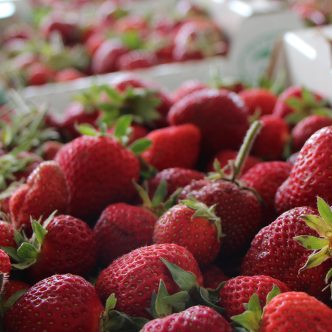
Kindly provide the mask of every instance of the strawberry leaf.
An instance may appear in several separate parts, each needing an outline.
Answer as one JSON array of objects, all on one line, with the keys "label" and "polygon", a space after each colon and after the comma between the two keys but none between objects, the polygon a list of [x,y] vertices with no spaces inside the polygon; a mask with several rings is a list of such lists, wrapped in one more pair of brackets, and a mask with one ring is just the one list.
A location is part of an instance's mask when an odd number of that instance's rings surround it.
[{"label": "strawberry leaf", "polygon": [[310,269],[316,267],[320,265],[327,260],[330,259],[329,251],[329,247],[327,244],[327,246],[323,248],[319,251],[318,252],[314,251],[308,258],[307,262],[305,264],[299,271],[300,272],[306,269]]},{"label": "strawberry leaf", "polygon": [[157,206],[164,202],[165,199],[167,194],[167,182],[164,180],[162,180],[158,186],[153,196],[152,201],[152,206]]},{"label": "strawberry leaf", "polygon": [[16,292],[12,295],[10,296],[8,300],[4,303],[3,308],[5,312],[9,309],[25,294],[26,290],[27,289],[22,289]]},{"label": "strawberry leaf", "polygon": [[128,137],[130,134],[131,130],[130,126],[132,122],[133,118],[131,115],[123,115],[125,116],[121,116],[116,123],[114,130],[114,136],[121,142],[125,144],[127,143],[129,138]]},{"label": "strawberry leaf", "polygon": [[267,294],[266,300],[266,304],[270,303],[271,300],[275,297],[281,293],[281,292],[278,286],[274,285],[273,286],[273,287],[271,291]]},{"label": "strawberry leaf", "polygon": [[294,241],[295,240],[305,248],[310,250],[314,250],[321,249],[327,245],[329,245],[329,241],[326,239],[313,236],[305,235],[301,236],[298,236],[294,237]]},{"label": "strawberry leaf", "polygon": [[87,136],[99,136],[100,134],[96,128],[89,124],[77,124],[79,125],[75,125],[75,129],[81,134]]},{"label": "strawberry leaf", "polygon": [[330,207],[321,197],[317,197],[317,207],[320,215],[323,220],[331,227],[331,232],[332,230],[332,212]]},{"label": "strawberry leaf", "polygon": [[142,138],[133,142],[129,147],[129,148],[135,155],[139,155],[143,153],[145,151],[150,147],[152,143],[151,140],[150,140],[146,138]]},{"label": "strawberry leaf", "polygon": [[116,306],[117,300],[114,293],[112,293],[107,299],[106,301],[105,308],[106,311],[113,310]]},{"label": "strawberry leaf", "polygon": [[325,277],[325,283],[328,283],[329,281],[332,277],[332,267],[327,273]]}]

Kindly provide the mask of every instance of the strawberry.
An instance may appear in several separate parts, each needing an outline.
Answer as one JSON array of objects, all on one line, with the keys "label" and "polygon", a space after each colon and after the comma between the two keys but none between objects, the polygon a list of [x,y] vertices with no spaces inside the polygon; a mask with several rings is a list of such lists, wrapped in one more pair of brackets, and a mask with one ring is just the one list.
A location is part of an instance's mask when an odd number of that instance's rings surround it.
[{"label": "strawberry", "polygon": [[293,129],[291,133],[292,137],[292,147],[294,151],[299,151],[305,143],[315,132],[324,127],[332,126],[332,118],[324,116],[316,115],[311,115],[299,122]]},{"label": "strawberry", "polygon": [[59,213],[63,213],[67,211],[69,203],[69,196],[68,189],[64,174],[57,163],[53,161],[48,161],[40,164],[29,176],[26,183],[19,188],[11,197],[9,203],[10,215],[15,228],[19,229],[23,228],[29,231],[31,230],[30,218],[32,217],[36,219],[40,218],[45,218],[55,210]]},{"label": "strawberry", "polygon": [[85,43],[85,47],[87,51],[88,54],[92,57],[103,43],[104,43],[106,39],[103,33],[102,33],[98,31],[94,33],[93,33],[86,39]]},{"label": "strawberry", "polygon": [[[152,144],[142,155],[145,160],[153,166],[160,170],[172,167],[194,168],[195,164],[196,164],[200,149],[200,143],[201,135],[199,130],[195,125],[188,124],[177,126],[172,126],[165,128],[155,130],[149,133],[146,137],[147,139],[151,140]],[[175,145],[177,149],[174,149]]]},{"label": "strawberry", "polygon": [[[214,171],[214,165],[213,165],[216,159],[219,163],[221,168],[228,167],[229,163],[229,161],[235,161],[238,151],[230,150],[220,150],[215,156],[208,165],[207,169],[209,170],[207,171]],[[261,160],[253,156],[248,156],[244,164],[242,172],[244,173],[257,164],[261,162]]]},{"label": "strawberry", "polygon": [[[33,234],[30,240],[23,235],[16,235],[15,239],[18,250],[15,255],[12,255],[13,248],[4,249],[18,262],[12,266],[18,269],[24,269],[29,268],[29,276],[34,280],[39,280],[57,273],[72,273],[80,275],[86,275],[95,266],[96,252],[96,242],[94,234],[89,228],[85,222],[70,216],[62,215],[54,217],[54,212],[42,225],[37,221],[32,221]],[[24,252],[22,248],[26,248]]]},{"label": "strawberry", "polygon": [[172,278],[170,273],[167,268],[161,260],[163,258],[187,271],[192,272],[197,278],[199,284],[202,284],[202,277],[198,267],[197,263],[192,255],[187,249],[175,244],[156,244],[150,246],[139,248],[119,258],[101,272],[97,280],[96,287],[98,294],[103,301],[113,292],[117,298],[117,309],[127,314],[144,317],[150,317],[146,309],[149,305],[152,294],[157,291],[160,280],[163,280],[170,294],[175,293],[178,289]]},{"label": "strawberry", "polygon": [[205,89],[186,96],[172,106],[167,117],[171,125],[178,125],[186,123],[191,123],[196,125],[200,128],[202,135],[202,151],[208,155],[214,154],[222,149],[237,149],[240,145],[248,128],[248,123],[245,106],[243,102],[235,93],[210,89]]},{"label": "strawberry", "polygon": [[261,306],[265,306],[265,301],[268,293],[272,290],[273,286],[277,286],[281,292],[286,292],[290,289],[282,282],[278,280],[268,276],[264,275],[256,275],[254,276],[240,276],[227,280],[223,285],[220,291],[220,300],[219,305],[224,308],[227,316],[229,319],[232,316],[241,314],[245,311],[244,304],[249,302],[250,298],[253,294],[257,294],[259,298]]},{"label": "strawberry", "polygon": [[262,332],[268,332],[285,331],[294,332],[301,331],[305,332],[320,331],[331,331],[330,320],[332,310],[327,306],[321,302],[305,293],[301,292],[285,292],[280,294],[278,289],[275,286],[272,291],[266,296],[266,306],[262,308],[257,294],[253,295],[246,306],[246,311],[239,315],[232,317],[232,320],[243,328],[237,327],[242,331],[245,327],[245,331]]},{"label": "strawberry", "polygon": [[84,76],[81,72],[74,68],[67,68],[57,72],[55,75],[55,81],[58,82],[65,82],[75,80],[84,77]]},{"label": "strawberry", "polygon": [[262,274],[270,276],[283,282],[293,290],[304,291],[318,298],[324,299],[328,298],[326,292],[322,292],[324,285],[324,278],[330,264],[327,262],[310,270],[306,270],[299,273],[300,268],[304,265],[307,260],[310,253],[293,239],[296,236],[306,234],[315,236],[317,233],[309,228],[301,217],[308,214],[313,215],[317,215],[317,211],[309,207],[298,207],[284,213],[269,225],[260,230],[253,240],[251,246],[244,259],[242,265],[242,273],[245,275],[253,275]]},{"label": "strawberry", "polygon": [[249,188],[253,188],[260,196],[263,200],[264,204],[265,216],[265,224],[269,223],[276,215],[276,211],[274,203],[276,193],[281,184],[287,179],[291,171],[292,167],[291,163],[281,162],[276,161],[274,162],[268,162],[260,163],[254,166],[243,175],[241,179]]},{"label": "strawberry", "polygon": [[63,145],[63,144],[57,141],[48,141],[44,143],[42,143],[44,144],[40,147],[42,156],[44,160],[54,160],[57,153]]},{"label": "strawberry", "polygon": [[219,287],[221,283],[229,279],[218,266],[214,265],[209,265],[211,266],[206,267],[202,270],[204,282],[204,285],[206,288],[215,289]]},{"label": "strawberry", "polygon": [[118,70],[118,61],[119,57],[127,53],[128,49],[119,42],[106,40],[101,44],[95,52],[92,57],[92,70],[94,74],[102,74],[112,72]]},{"label": "strawberry", "polygon": [[95,332],[99,330],[99,320],[100,316],[103,311],[103,307],[97,295],[93,286],[81,277],[70,274],[54,275],[39,282],[27,290],[27,292],[5,313],[5,325],[6,331],[10,332],[19,331],[24,332],[33,331],[40,332],[46,330],[50,332],[65,331],[76,331]]},{"label": "strawberry", "polygon": [[286,211],[294,207],[307,205],[316,207],[316,196],[319,195],[331,204],[332,202],[332,193],[329,189],[331,184],[332,179],[330,163],[330,156],[332,152],[332,125],[321,129],[311,136],[309,140],[305,143],[298,156],[288,179],[281,185],[276,194],[275,201],[276,207],[278,212]]},{"label": "strawberry", "polygon": [[190,94],[198,91],[203,90],[207,88],[207,85],[197,80],[188,80],[190,81],[186,81],[180,85],[177,89],[173,94],[172,98],[174,103],[178,102],[186,96]]},{"label": "strawberry", "polygon": [[12,224],[9,222],[5,222],[7,221],[0,220],[0,246],[7,247],[7,246],[11,247],[15,247],[14,233],[14,229]]},{"label": "strawberry", "polygon": [[261,88],[254,88],[250,89],[247,89],[239,93],[239,95],[243,100],[247,107],[248,114],[253,115],[257,113],[261,116],[264,115],[268,115],[272,113],[274,108],[277,101],[277,97],[269,90]]},{"label": "strawberry", "polygon": [[153,54],[143,51],[138,50],[134,50],[120,56],[118,60],[119,70],[133,70],[137,69],[148,68],[156,64],[157,62],[157,58]]},{"label": "strawberry", "polygon": [[125,148],[116,140],[106,136],[82,136],[67,144],[61,148],[56,157],[57,160],[67,180],[70,196],[70,208],[71,214],[84,220],[90,220],[94,218],[110,203],[122,201],[130,201],[135,195],[135,191],[131,180],[137,180],[139,176],[139,164],[138,160],[133,153]]},{"label": "strawberry", "polygon": [[153,236],[154,242],[159,244],[164,243],[175,243],[188,249],[193,255],[200,265],[208,265],[216,258],[219,252],[222,233],[220,219],[215,214],[214,210],[215,206],[208,207],[204,204],[194,200],[182,200],[179,204],[174,206],[159,218],[155,225]]},{"label": "strawberry", "polygon": [[159,172],[152,178],[148,181],[148,185],[149,193],[154,193],[162,181],[165,181],[167,185],[167,197],[174,193],[177,189],[182,188],[190,184],[194,180],[199,180],[204,178],[204,174],[194,170],[183,168],[177,167],[172,168],[167,168]]},{"label": "strawberry", "polygon": [[[6,252],[4,250],[0,249],[0,275],[8,275],[10,272],[11,268],[11,264],[10,259]],[[2,290],[2,287],[1,288]]]},{"label": "strawberry", "polygon": [[98,258],[103,265],[109,265],[114,259],[142,246],[152,244],[152,238],[154,226],[157,219],[156,215],[144,207],[134,206],[123,203],[110,204],[102,213],[94,228],[94,232],[97,240],[98,252]]},{"label": "strawberry", "polygon": [[317,110],[324,109],[325,103],[322,96],[312,93],[308,89],[297,86],[292,86],[287,89],[279,96],[273,111],[273,115],[286,119],[289,124],[295,124],[307,116],[314,113]]},{"label": "strawberry", "polygon": [[277,117],[273,115],[266,115],[261,117],[261,121],[263,125],[262,129],[255,142],[253,148],[253,154],[262,158],[270,160],[276,160],[281,159],[290,135],[288,126],[286,122],[281,118]]},{"label": "strawberry", "polygon": [[231,332],[232,330],[231,325],[219,314],[214,310],[208,307],[204,306],[194,306],[184,311],[167,316],[163,318],[155,319],[145,324],[140,332],[202,332],[208,329],[215,332]]},{"label": "strawberry", "polygon": [[33,63],[27,68],[25,73],[27,85],[33,85],[37,86],[39,85],[43,85],[52,81],[53,81],[54,76],[54,72],[49,68],[45,65],[41,63]]}]

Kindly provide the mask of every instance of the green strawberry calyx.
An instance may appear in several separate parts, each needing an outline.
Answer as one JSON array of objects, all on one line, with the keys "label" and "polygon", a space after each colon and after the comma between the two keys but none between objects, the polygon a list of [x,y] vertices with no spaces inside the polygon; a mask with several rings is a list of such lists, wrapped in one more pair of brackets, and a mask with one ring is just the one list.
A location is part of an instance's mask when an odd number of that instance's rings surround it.
[{"label": "green strawberry calyx", "polygon": [[109,133],[107,123],[103,122],[100,123],[99,130],[93,126],[89,124],[79,124],[75,126],[76,128],[82,135],[99,137],[104,136],[109,137],[117,141],[126,148],[130,149],[137,157],[152,145],[152,141],[146,138],[141,138],[136,140],[132,143],[128,144],[131,132],[132,132],[131,124],[133,119],[131,115],[124,115],[117,120],[115,124],[113,133]]},{"label": "green strawberry calyx", "polygon": [[161,260],[168,270],[171,275],[173,280],[180,290],[178,292],[170,295],[163,280],[160,280],[158,291],[157,293],[153,293],[151,301],[151,308],[147,311],[155,318],[167,316],[175,312],[180,312],[188,308],[199,304],[209,306],[221,314],[224,310],[216,304],[219,302],[219,294],[222,283],[215,290],[203,288],[198,284],[197,277],[191,272],[186,271],[174,264],[163,258]]},{"label": "green strawberry calyx", "polygon": [[213,205],[209,207],[205,204],[201,202],[200,202],[193,198],[190,198],[185,200],[181,200],[180,203],[191,209],[195,211],[195,212],[192,217],[192,219],[198,218],[202,218],[206,219],[212,223],[216,227],[218,240],[220,240],[222,236],[222,228],[221,219],[217,216],[215,211],[216,205]]},{"label": "green strawberry calyx", "polygon": [[[305,248],[312,251],[307,260],[305,264],[299,271],[299,273],[306,269],[310,269],[316,267],[320,265],[324,262],[332,258],[332,211],[330,207],[325,200],[320,197],[317,197],[317,206],[319,215],[306,215],[301,217],[309,227],[317,232],[319,236],[303,235],[297,236],[293,239]],[[324,281],[328,284],[332,276],[332,267],[327,273]],[[329,286],[332,294],[332,282]]]},{"label": "green strawberry calyx", "polygon": [[286,122],[291,125],[295,125],[309,115],[318,115],[330,117],[332,116],[332,109],[328,106],[328,102],[325,100],[317,100],[316,96],[310,91],[307,88],[303,87],[301,93],[301,97],[290,97],[286,102],[287,106],[291,107],[294,111],[286,117]]},{"label": "green strawberry calyx", "polygon": [[174,205],[176,204],[179,195],[181,190],[180,188],[167,198],[167,182],[163,179],[158,186],[152,197],[149,196],[147,188],[140,185],[134,181],[133,183],[143,203],[143,207],[148,209],[158,216],[162,215]]},{"label": "green strawberry calyx", "polygon": [[14,236],[15,241],[17,245],[17,249],[12,247],[5,247],[1,246],[0,248],[6,252],[15,262],[12,267],[18,270],[23,270],[28,268],[36,263],[46,236],[48,232],[47,227],[54,217],[57,211],[55,211],[41,224],[41,218],[38,220],[31,219],[31,224],[33,232],[32,238],[28,239],[24,232],[15,231]]},{"label": "green strawberry calyx", "polygon": [[149,320],[145,318],[139,317],[132,317],[122,312],[115,310],[117,300],[114,293],[107,298],[104,311],[101,317],[100,323],[100,327],[99,332],[111,332],[132,331],[139,331]]},{"label": "green strawberry calyx", "polygon": [[[237,183],[240,176],[242,172],[245,162],[249,155],[256,138],[258,135],[262,127],[262,122],[257,120],[253,122],[248,130],[235,160],[230,161],[228,165],[227,165],[222,169],[218,160],[215,160],[213,165],[216,172],[209,173],[208,178],[212,180],[217,180],[222,179],[230,181]],[[225,172],[226,168],[231,170],[229,172]]]},{"label": "green strawberry calyx", "polygon": [[261,320],[264,314],[264,310],[273,298],[280,294],[280,289],[275,285],[273,285],[272,289],[267,295],[266,300],[266,304],[264,308],[262,308],[258,295],[255,293],[251,296],[248,303],[244,305],[245,311],[238,315],[232,316],[231,319],[234,323],[235,327],[235,331],[243,331],[254,332],[258,332],[260,328]]}]

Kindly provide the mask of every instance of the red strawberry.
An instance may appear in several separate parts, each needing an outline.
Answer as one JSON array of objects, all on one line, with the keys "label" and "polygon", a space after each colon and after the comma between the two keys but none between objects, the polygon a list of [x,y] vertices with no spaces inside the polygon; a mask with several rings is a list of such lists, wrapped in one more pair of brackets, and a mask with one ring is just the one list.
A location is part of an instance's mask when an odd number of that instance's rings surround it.
[{"label": "red strawberry", "polygon": [[139,164],[138,160],[133,153],[125,148],[119,143],[113,139],[108,137],[96,137],[82,136],[67,144],[57,154],[56,158],[67,180],[70,194],[70,210],[73,215],[88,220],[95,217],[109,204],[113,202],[126,201],[131,200],[135,195],[135,190],[131,180],[137,180],[139,175]]},{"label": "red strawberry", "polygon": [[194,180],[199,180],[204,178],[204,174],[194,170],[190,169],[183,168],[177,167],[172,168],[167,168],[157,173],[153,178],[149,180],[148,184],[149,194],[153,194],[162,181],[165,181],[167,185],[167,196],[173,194],[177,189],[185,187],[189,184]]},{"label": "red strawberry", "polygon": [[188,249],[193,255],[200,265],[208,265],[216,258],[219,252],[222,233],[220,219],[215,215],[214,206],[209,207],[202,203],[190,199],[182,201],[180,204],[174,206],[159,218],[156,222],[153,235],[153,239],[155,243],[175,243]]},{"label": "red strawberry", "polygon": [[316,196],[318,195],[332,204],[332,192],[330,189],[332,182],[331,156],[332,152],[332,125],[319,130],[305,143],[298,156],[288,179],[284,182],[278,190],[276,195],[275,202],[278,212],[286,211],[294,207],[307,205],[316,207]]},{"label": "red strawberry", "polygon": [[291,163],[277,162],[270,162],[260,163],[256,165],[249,170],[241,177],[241,181],[243,181],[248,187],[256,190],[263,200],[265,205],[265,218],[266,216],[265,225],[276,215],[276,211],[274,203],[276,193],[281,184],[287,179],[291,171],[292,167]]},{"label": "red strawberry", "polygon": [[312,235],[318,235],[315,231],[310,229],[302,219],[301,217],[307,214],[312,214],[317,215],[317,211],[309,207],[299,207],[286,212],[269,225],[260,230],[252,242],[251,246],[244,259],[242,266],[242,273],[245,275],[253,275],[262,274],[270,276],[283,282],[293,290],[305,291],[314,296],[326,299],[328,294],[321,292],[325,285],[324,280],[325,275],[330,265],[329,261],[310,270],[306,270],[299,273],[299,271],[304,265],[310,253],[293,239],[296,236],[305,234]]},{"label": "red strawberry", "polygon": [[67,211],[69,203],[69,195],[66,181],[63,173],[57,163],[53,161],[48,161],[40,164],[30,175],[27,180],[26,184],[23,185],[11,196],[9,204],[11,218],[14,225],[17,229],[23,228],[31,231],[30,217],[37,219],[41,217],[45,219],[49,215],[56,209],[59,213],[63,213]]},{"label": "red strawberry", "polygon": [[103,307],[97,295],[93,286],[81,277],[69,274],[63,275],[54,275],[37,283],[28,290],[5,314],[5,325],[6,331],[10,332],[19,331],[23,332],[34,331],[38,332],[47,331],[51,332],[66,331],[76,331],[95,332],[99,330],[99,320],[103,311]]},{"label": "red strawberry", "polygon": [[26,79],[27,85],[42,85],[48,83],[52,81],[54,77],[54,72],[49,68],[45,65],[41,63],[33,63],[33,64],[29,66],[26,70]]},{"label": "red strawberry", "polygon": [[257,111],[261,115],[268,115],[272,113],[274,108],[277,101],[277,97],[270,91],[266,89],[258,88],[254,88],[250,89],[247,89],[238,93],[243,100],[247,107],[248,113],[250,115],[254,115]]},{"label": "red strawberry", "polygon": [[42,156],[44,159],[45,160],[54,160],[57,153],[61,148],[63,145],[62,143],[55,141],[48,141],[42,144],[41,149]]},{"label": "red strawberry", "polygon": [[210,265],[202,270],[204,282],[204,285],[206,288],[215,289],[223,282],[229,279],[218,266],[214,265]]},{"label": "red strawberry", "polygon": [[157,58],[152,54],[147,52],[136,50],[135,51],[131,51],[125,54],[121,55],[119,59],[118,60],[119,70],[132,70],[146,68],[150,67],[156,64],[157,62]]},{"label": "red strawberry", "polygon": [[105,41],[105,37],[103,33],[99,32],[95,32],[89,36],[85,42],[85,47],[87,51],[90,56],[93,56],[99,48]]},{"label": "red strawberry", "polygon": [[[229,161],[233,161],[235,160],[238,153],[238,151],[230,150],[222,150],[217,153],[214,158],[209,164],[207,168],[209,172],[210,171],[214,171],[214,167],[213,165],[216,159],[217,159],[219,163],[221,168],[223,168],[229,164]],[[261,162],[262,161],[257,158],[252,156],[248,156],[244,164],[242,172],[244,173],[257,164]]]},{"label": "red strawberry", "polygon": [[102,300],[105,300],[110,294],[114,293],[117,299],[117,310],[122,311],[130,315],[145,317],[150,317],[146,309],[149,307],[152,294],[158,290],[160,280],[162,280],[170,294],[177,292],[178,288],[174,282],[169,271],[161,260],[163,258],[185,270],[193,273],[197,278],[199,284],[202,284],[202,277],[198,267],[197,263],[191,253],[186,249],[175,244],[156,244],[150,246],[139,248],[115,260],[109,267],[102,271],[97,280],[96,287],[98,293]]},{"label": "red strawberry", "polygon": [[260,325],[259,332],[267,332],[284,331],[295,332],[299,331],[303,332],[324,331],[331,331],[331,324],[330,319],[332,314],[332,310],[327,306],[313,297],[303,292],[287,292],[277,296],[265,307],[262,319]]},{"label": "red strawberry", "polygon": [[232,330],[231,325],[219,314],[214,310],[208,307],[202,306],[194,306],[182,312],[173,314],[162,318],[155,319],[145,324],[141,331],[142,332],[203,332],[208,329],[215,332],[231,332]]},{"label": "red strawberry", "polygon": [[201,136],[199,130],[196,126],[189,124],[168,127],[166,128],[158,129],[151,132],[145,137],[150,140],[151,140],[152,144],[142,155],[145,160],[153,166],[160,170],[173,167],[193,168],[197,161],[200,148],[200,140]]},{"label": "red strawberry", "polygon": [[154,226],[157,219],[157,216],[144,207],[134,206],[122,203],[110,204],[102,213],[94,228],[94,232],[97,238],[98,254],[99,259],[103,265],[108,265],[116,258],[121,256],[135,249],[143,246],[152,244],[152,238]]},{"label": "red strawberry", "polygon": [[11,247],[15,247],[14,233],[14,229],[12,224],[8,222],[0,220],[0,246],[7,247],[7,246]]},{"label": "red strawberry", "polygon": [[229,318],[232,316],[240,314],[244,312],[245,310],[244,304],[249,302],[250,298],[253,294],[257,294],[259,298],[261,304],[263,307],[266,303],[266,298],[269,292],[272,290],[273,286],[277,286],[281,292],[286,292],[290,289],[282,282],[278,280],[268,276],[264,275],[256,275],[254,276],[240,276],[227,280],[223,286],[220,291],[220,300],[219,305],[225,309],[227,317]]},{"label": "red strawberry", "polygon": [[57,72],[55,75],[55,81],[58,82],[65,82],[70,81],[84,77],[84,75],[79,71],[74,68],[68,68]]},{"label": "red strawberry", "polygon": [[207,85],[197,80],[188,80],[190,81],[186,81],[180,85],[180,86],[174,93],[172,97],[173,97],[173,102],[175,103],[179,101],[186,96],[190,94],[198,91],[203,90],[207,88]]},{"label": "red strawberry", "polygon": [[169,121],[172,125],[177,125],[187,123],[191,123],[196,125],[201,129],[202,137],[202,151],[206,154],[211,155],[223,149],[238,149],[248,128],[248,123],[245,106],[243,102],[235,93],[210,89],[205,89],[186,96],[178,102],[174,104],[170,110],[168,117]]},{"label": "red strawberry", "polygon": [[10,272],[11,268],[11,264],[10,259],[6,252],[5,251],[0,249],[0,274],[3,274],[8,275]]},{"label": "red strawberry", "polygon": [[[302,114],[301,118],[303,118],[311,113],[316,107],[321,107],[320,102],[324,99],[320,95],[312,93],[306,89],[298,86],[292,86],[285,90],[279,97],[273,111],[273,115],[283,118],[286,118],[292,114],[297,113]],[[291,121],[291,123],[295,123],[298,121]]]},{"label": "red strawberry", "polygon": [[92,60],[92,70],[94,74],[102,74],[112,72],[118,70],[118,58],[129,51],[119,42],[106,40],[100,45],[93,55]]},{"label": "red strawberry", "polygon": [[261,121],[263,125],[262,129],[255,142],[253,148],[253,154],[266,159],[270,160],[274,160],[281,159],[286,145],[289,139],[289,130],[288,126],[284,120],[280,118],[273,115],[266,115],[261,117]]},{"label": "red strawberry", "polygon": [[332,118],[324,116],[316,115],[311,115],[301,121],[293,128],[292,133],[292,146],[294,151],[299,151],[305,143],[315,132],[324,127],[332,126]]}]

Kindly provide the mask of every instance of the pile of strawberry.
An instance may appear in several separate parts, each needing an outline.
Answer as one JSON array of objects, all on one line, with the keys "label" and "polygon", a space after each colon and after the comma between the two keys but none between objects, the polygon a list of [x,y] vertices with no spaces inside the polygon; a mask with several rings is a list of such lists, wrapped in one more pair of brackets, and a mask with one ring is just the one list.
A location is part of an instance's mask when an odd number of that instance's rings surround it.
[{"label": "pile of strawberry", "polygon": [[207,14],[186,0],[180,2],[174,13],[163,16],[154,14],[148,15],[140,15],[123,8],[120,1],[108,0],[98,5],[96,11],[91,14],[91,8],[69,9],[64,4],[41,11],[36,8],[36,25],[34,29],[28,26],[11,26],[7,31],[2,32],[0,73],[8,85],[17,86],[42,85],[51,82],[64,82],[95,74],[103,74],[121,70],[130,70],[146,68],[159,64],[199,59],[227,53],[227,45],[225,36]]},{"label": "pile of strawberry", "polygon": [[332,274],[331,254],[332,212],[329,205],[332,201],[332,110],[323,97],[299,87],[289,87],[278,96],[266,88],[247,88],[240,84],[209,86],[197,81],[184,82],[172,95],[130,74],[120,78],[111,86],[95,86],[79,95],[60,119],[27,105],[16,94],[10,95],[8,105],[1,107],[0,142],[0,247],[1,318],[4,332],[111,331],[212,331],[297,332],[332,331],[330,281]]}]

